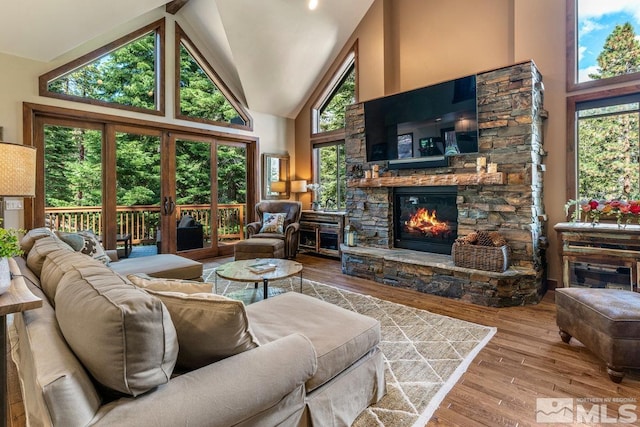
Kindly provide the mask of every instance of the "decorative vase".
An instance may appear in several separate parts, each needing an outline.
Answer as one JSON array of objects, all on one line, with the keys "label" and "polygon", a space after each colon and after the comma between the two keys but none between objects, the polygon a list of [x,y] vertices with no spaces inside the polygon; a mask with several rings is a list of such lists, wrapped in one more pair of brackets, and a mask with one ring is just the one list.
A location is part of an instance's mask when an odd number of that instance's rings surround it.
[{"label": "decorative vase", "polygon": [[0,259],[0,295],[7,291],[11,284],[11,277],[9,265],[7,256]]}]

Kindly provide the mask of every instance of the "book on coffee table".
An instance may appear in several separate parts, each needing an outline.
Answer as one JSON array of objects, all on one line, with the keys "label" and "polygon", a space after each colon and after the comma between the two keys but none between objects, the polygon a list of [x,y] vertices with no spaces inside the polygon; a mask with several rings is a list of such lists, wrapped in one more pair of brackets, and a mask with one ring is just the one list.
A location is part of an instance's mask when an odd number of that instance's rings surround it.
[{"label": "book on coffee table", "polygon": [[252,264],[246,267],[252,272],[257,274],[264,273],[275,270],[277,265],[265,262],[260,263]]}]

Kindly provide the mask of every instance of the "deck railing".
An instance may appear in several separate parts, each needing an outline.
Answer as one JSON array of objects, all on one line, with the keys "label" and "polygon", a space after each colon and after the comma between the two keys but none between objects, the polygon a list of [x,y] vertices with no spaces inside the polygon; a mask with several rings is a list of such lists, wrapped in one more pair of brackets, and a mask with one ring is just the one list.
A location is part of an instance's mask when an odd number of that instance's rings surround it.
[{"label": "deck railing", "polygon": [[[140,205],[136,206],[120,206],[116,207],[117,219],[117,234],[130,234],[132,238],[132,244],[151,244],[155,243],[160,221],[160,205]],[[45,216],[48,227],[54,230],[73,232],[84,230],[91,230],[98,235],[102,235],[102,210],[100,206],[83,207],[74,207],[45,208]],[[244,238],[245,211],[245,204],[219,204],[217,210],[217,223],[218,241],[233,240],[240,240]],[[174,214],[177,220],[187,213],[203,225],[205,241],[211,242],[211,209],[209,205],[178,205]]]}]

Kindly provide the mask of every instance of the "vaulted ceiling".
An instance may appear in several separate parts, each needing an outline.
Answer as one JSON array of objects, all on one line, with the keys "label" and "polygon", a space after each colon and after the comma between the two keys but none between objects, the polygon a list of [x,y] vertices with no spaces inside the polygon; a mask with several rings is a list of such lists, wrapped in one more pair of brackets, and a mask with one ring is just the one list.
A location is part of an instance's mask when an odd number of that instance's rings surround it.
[{"label": "vaulted ceiling", "polygon": [[[201,49],[215,59],[212,64],[229,83],[239,99],[244,99],[252,110],[284,117],[295,117],[311,92],[372,4],[374,0],[320,0],[316,10],[309,10],[306,0],[177,0],[172,3],[184,3],[177,13],[178,19],[184,21],[197,35],[203,45]],[[1,9],[4,18],[0,31],[0,52],[46,62],[54,59],[89,40],[108,33],[111,29],[164,5],[168,0],[113,0],[99,5],[93,0],[15,0],[3,2]]]}]

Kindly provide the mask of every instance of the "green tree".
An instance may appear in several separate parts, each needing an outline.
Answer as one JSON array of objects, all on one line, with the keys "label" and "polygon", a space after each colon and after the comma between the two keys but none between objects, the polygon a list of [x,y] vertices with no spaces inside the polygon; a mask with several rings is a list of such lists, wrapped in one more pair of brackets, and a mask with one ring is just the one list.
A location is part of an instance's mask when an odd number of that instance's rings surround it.
[{"label": "green tree", "polygon": [[[579,142],[578,157],[579,171],[578,194],[580,198],[598,197],[605,198],[623,197],[628,198],[637,198],[640,180],[638,160],[639,152],[639,134],[638,105],[621,103],[615,106],[597,108],[581,111],[578,123],[578,138]],[[590,75],[592,79],[607,78],[640,70],[640,44],[630,23],[616,26],[606,40],[602,51],[598,56],[598,72]]]},{"label": "green tree", "polygon": [[323,132],[340,129],[345,127],[345,116],[346,106],[355,103],[355,67],[352,65],[345,77],[336,90],[331,96],[329,100],[323,107],[320,112],[319,123],[319,130]]},{"label": "green tree", "polygon": [[622,25],[617,25],[609,35],[605,41],[602,50],[598,56],[598,73],[589,74],[589,77],[595,80],[607,78],[640,71],[640,43],[636,38],[636,34],[631,24],[628,22]]}]

